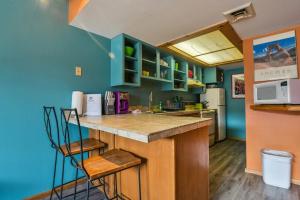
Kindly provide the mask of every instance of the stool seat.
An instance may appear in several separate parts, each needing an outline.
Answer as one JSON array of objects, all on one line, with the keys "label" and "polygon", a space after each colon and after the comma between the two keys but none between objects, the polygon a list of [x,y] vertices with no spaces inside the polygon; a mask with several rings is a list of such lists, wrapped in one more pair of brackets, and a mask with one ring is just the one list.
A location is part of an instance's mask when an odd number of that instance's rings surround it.
[{"label": "stool seat", "polygon": [[114,149],[104,153],[99,156],[92,157],[87,159],[83,161],[84,167],[90,179],[94,179],[112,174],[128,168],[136,166],[141,164],[142,160],[141,159],[126,151],[125,151],[118,149]]},{"label": "stool seat", "polygon": [[[87,138],[82,140],[83,150],[85,152],[91,151],[95,149],[105,148],[106,144],[94,138]],[[77,154],[79,154],[81,150],[80,149],[80,141],[77,141],[70,144],[71,148],[70,147],[71,153],[72,155]],[[66,156],[70,155],[69,154],[69,151],[68,153],[66,145],[62,145],[61,148],[63,152],[62,153]]]}]

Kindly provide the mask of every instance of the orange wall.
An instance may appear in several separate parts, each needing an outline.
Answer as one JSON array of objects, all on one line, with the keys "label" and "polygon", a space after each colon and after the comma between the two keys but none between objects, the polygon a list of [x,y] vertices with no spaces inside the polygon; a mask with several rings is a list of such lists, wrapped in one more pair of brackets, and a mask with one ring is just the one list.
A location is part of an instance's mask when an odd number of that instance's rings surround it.
[{"label": "orange wall", "polygon": [[[295,158],[293,165],[293,179],[300,180],[300,114],[296,114],[275,112],[253,111],[249,107],[253,102],[254,67],[253,52],[253,39],[259,38],[257,37],[253,38],[250,38],[243,41],[244,61],[245,70],[246,94],[245,102],[246,110],[246,134],[247,162],[246,166],[248,171],[261,172],[261,161],[260,150],[264,148],[269,148],[288,151],[294,154]],[[299,59],[300,61],[300,26],[296,26],[288,29],[286,29],[265,35],[259,37],[261,37],[292,30],[296,30],[298,59],[298,74],[300,74]]]},{"label": "orange wall", "polygon": [[88,4],[89,0],[69,0],[69,8],[68,19],[70,23],[80,12],[84,7]]}]

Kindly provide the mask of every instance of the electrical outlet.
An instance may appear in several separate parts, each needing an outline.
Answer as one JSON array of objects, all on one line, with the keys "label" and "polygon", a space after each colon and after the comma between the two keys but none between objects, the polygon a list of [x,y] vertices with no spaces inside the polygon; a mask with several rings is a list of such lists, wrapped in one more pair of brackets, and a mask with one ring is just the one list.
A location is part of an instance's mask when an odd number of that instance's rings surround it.
[{"label": "electrical outlet", "polygon": [[82,75],[82,68],[80,66],[76,66],[75,69],[75,75],[81,77]]}]

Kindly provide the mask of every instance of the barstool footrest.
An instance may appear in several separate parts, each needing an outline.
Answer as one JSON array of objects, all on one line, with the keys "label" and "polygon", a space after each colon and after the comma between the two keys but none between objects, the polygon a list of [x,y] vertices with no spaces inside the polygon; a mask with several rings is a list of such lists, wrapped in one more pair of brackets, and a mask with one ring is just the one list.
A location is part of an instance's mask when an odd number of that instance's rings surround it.
[{"label": "barstool footrest", "polygon": [[[61,187],[61,185],[57,186],[52,190],[54,191],[56,195],[59,200],[72,196],[76,195],[83,192],[86,192],[87,190],[86,188],[78,191],[75,192],[77,193],[72,193],[64,196],[62,197],[61,198],[57,191],[57,189]],[[104,181],[99,180],[100,184],[96,185],[92,184],[90,187],[90,189],[94,189],[100,187],[105,185],[103,184],[107,184],[102,182]],[[71,181],[70,181],[64,184],[65,185],[74,181],[75,180]],[[80,178],[79,179],[85,178],[84,177],[84,176]],[[69,188],[72,189],[74,188]],[[95,179],[94,181],[96,181]]]}]

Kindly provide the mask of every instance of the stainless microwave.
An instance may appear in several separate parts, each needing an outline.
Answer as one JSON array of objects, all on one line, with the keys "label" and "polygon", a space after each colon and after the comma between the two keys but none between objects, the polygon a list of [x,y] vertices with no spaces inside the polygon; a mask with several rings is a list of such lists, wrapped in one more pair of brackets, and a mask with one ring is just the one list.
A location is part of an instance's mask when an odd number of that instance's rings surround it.
[{"label": "stainless microwave", "polygon": [[254,104],[300,104],[300,80],[298,79],[287,79],[283,80],[273,81],[267,82],[254,84]]}]

